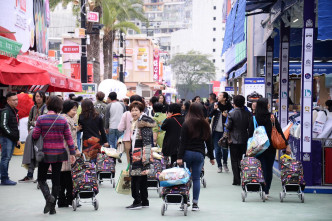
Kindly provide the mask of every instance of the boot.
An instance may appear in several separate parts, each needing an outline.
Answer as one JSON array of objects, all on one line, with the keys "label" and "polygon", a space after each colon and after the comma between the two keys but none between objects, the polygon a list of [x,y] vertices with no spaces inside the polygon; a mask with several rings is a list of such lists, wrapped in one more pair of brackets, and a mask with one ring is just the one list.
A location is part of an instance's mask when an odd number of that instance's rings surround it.
[{"label": "boot", "polygon": [[50,213],[50,215],[56,214],[55,205],[56,207],[56,201],[59,194],[60,188],[60,186],[52,186],[52,194],[55,200],[54,201],[51,206]]},{"label": "boot", "polygon": [[57,203],[59,208],[64,207],[68,207],[67,198],[66,200],[65,192],[65,188],[61,186],[58,198],[58,202]]},{"label": "boot", "polygon": [[42,192],[46,202],[46,204],[44,208],[44,214],[49,213],[53,204],[55,203],[55,200],[54,196],[51,195],[50,192],[49,188],[46,182],[47,181],[38,181],[38,182],[40,189]]}]

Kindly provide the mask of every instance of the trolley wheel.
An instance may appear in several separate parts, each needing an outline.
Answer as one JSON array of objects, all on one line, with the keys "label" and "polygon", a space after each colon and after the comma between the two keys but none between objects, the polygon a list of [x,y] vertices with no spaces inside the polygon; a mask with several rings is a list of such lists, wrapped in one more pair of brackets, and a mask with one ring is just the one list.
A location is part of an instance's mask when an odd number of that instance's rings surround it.
[{"label": "trolley wheel", "polygon": [[202,179],[203,187],[206,188],[207,184],[205,178]]},{"label": "trolley wheel", "polygon": [[95,201],[93,203],[94,209],[97,210],[98,210],[99,206],[99,203],[97,199],[95,199]]},{"label": "trolley wheel", "polygon": [[164,204],[166,203],[162,204],[161,211],[161,215],[164,216],[166,208],[166,204]]},{"label": "trolley wheel", "polygon": [[262,201],[265,202],[266,196],[265,192],[263,190],[262,195]]},{"label": "trolley wheel", "polygon": [[114,178],[110,179],[112,180],[112,185],[114,189],[116,184],[115,183],[115,179]]},{"label": "trolley wheel", "polygon": [[300,197],[301,201],[301,203],[304,203],[304,193],[301,193]]},{"label": "trolley wheel", "polygon": [[280,202],[283,202],[284,194],[283,192],[280,192]]},{"label": "trolley wheel", "polygon": [[246,195],[244,191],[241,192],[242,202],[245,202]]},{"label": "trolley wheel", "polygon": [[184,216],[187,216],[188,206],[187,204],[182,205],[184,206]]},{"label": "trolley wheel", "polygon": [[99,180],[99,184],[103,183],[101,182],[103,181]]},{"label": "trolley wheel", "polygon": [[75,198],[72,202],[72,207],[73,211],[76,211],[77,207],[77,203]]}]

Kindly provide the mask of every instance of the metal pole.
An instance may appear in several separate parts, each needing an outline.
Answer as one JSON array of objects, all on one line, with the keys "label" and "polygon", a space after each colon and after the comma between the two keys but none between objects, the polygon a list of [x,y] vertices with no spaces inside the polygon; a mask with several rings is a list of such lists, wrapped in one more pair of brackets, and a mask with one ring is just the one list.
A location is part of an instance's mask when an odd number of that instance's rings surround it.
[{"label": "metal pole", "polygon": [[120,31],[120,46],[119,50],[120,48],[119,64],[119,70],[120,68],[119,74],[119,78],[120,82],[124,82],[124,75],[123,60],[124,56],[123,54],[124,44],[124,40],[123,33],[124,32]]},{"label": "metal pole", "polygon": [[[81,39],[81,45],[82,49],[81,58],[81,82],[83,83],[87,83],[87,48],[86,37],[85,37]],[[86,29],[86,13],[85,0],[81,0],[81,27],[82,29]]]}]

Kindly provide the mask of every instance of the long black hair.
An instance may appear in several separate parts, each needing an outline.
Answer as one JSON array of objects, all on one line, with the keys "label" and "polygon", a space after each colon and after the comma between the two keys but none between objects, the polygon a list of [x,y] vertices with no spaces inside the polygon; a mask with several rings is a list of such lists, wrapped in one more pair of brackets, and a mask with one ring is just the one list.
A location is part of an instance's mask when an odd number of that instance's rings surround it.
[{"label": "long black hair", "polygon": [[192,103],[189,108],[189,110],[186,116],[185,117],[185,122],[188,126],[188,130],[189,138],[192,139],[196,138],[200,138],[204,140],[208,140],[211,135],[210,127],[208,123],[205,119],[204,114],[202,109],[203,109],[202,105],[199,103]]},{"label": "long black hair", "polygon": [[257,102],[256,110],[255,115],[257,122],[263,122],[270,119],[270,113],[268,109],[268,99],[266,98],[259,98]]},{"label": "long black hair", "polygon": [[96,111],[94,107],[93,102],[89,99],[87,98],[83,100],[81,105],[82,109],[82,110],[81,114],[83,115],[85,119],[87,119],[91,117],[93,119],[94,119],[100,115],[96,112]]}]

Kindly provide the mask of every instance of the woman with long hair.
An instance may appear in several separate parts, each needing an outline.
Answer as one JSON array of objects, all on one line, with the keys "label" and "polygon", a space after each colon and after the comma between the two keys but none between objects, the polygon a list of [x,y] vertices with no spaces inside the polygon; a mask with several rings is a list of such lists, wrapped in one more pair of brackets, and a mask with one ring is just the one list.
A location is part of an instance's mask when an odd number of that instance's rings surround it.
[{"label": "woman with long hair", "polygon": [[200,190],[200,174],[204,163],[205,153],[205,147],[208,151],[208,156],[212,165],[216,162],[214,160],[213,149],[211,139],[210,127],[208,123],[205,119],[203,113],[201,104],[197,103],[190,104],[190,107],[188,113],[185,118],[185,121],[182,126],[180,144],[178,152],[178,157],[177,164],[182,165],[184,161],[188,169],[192,169],[193,191],[193,202],[192,211],[199,211],[198,202]]},{"label": "woman with long hair", "polygon": [[[257,102],[255,116],[258,126],[264,126],[268,137],[270,142],[269,148],[256,158],[261,161],[263,173],[265,180],[266,184],[264,188],[265,193],[267,198],[268,197],[273,175],[273,165],[275,158],[276,154],[276,150],[273,146],[271,141],[272,125],[271,118],[271,114],[268,109],[268,98],[260,98]],[[287,155],[291,153],[290,146],[285,138],[277,118],[275,118],[275,126],[278,132],[281,134],[287,145],[286,151]],[[252,117],[249,123],[249,137],[253,137],[254,129],[253,117]]]},{"label": "woman with long hair", "polygon": [[[60,176],[62,164],[63,162],[68,160],[69,156],[64,145],[64,139],[68,146],[71,162],[74,163],[75,159],[75,147],[68,124],[65,118],[59,115],[63,106],[63,101],[59,97],[51,95],[47,101],[46,106],[47,104],[48,113],[38,117],[32,136],[36,141],[41,135],[43,138],[43,148],[44,158],[38,165],[38,183],[46,201],[46,204],[44,208],[44,213],[56,214],[55,208],[56,202],[60,189]],[[47,176],[47,171],[51,165],[52,171],[52,196],[46,182]]]},{"label": "woman with long hair", "polygon": [[158,98],[158,102],[163,104],[162,114],[163,113],[169,112],[168,111],[168,104],[166,102],[165,96],[162,94],[160,94]]},{"label": "woman with long hair", "polygon": [[87,159],[92,160],[96,159],[97,153],[100,151],[101,145],[108,146],[106,135],[104,128],[104,123],[102,117],[97,113],[91,100],[89,99],[84,99],[82,103],[81,102],[82,111],[79,117],[79,121],[78,122],[80,126],[83,133],[83,150],[82,152],[86,155]]}]

